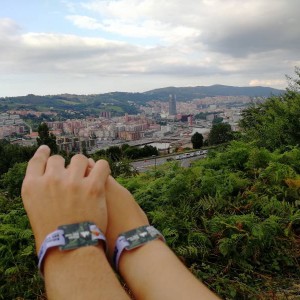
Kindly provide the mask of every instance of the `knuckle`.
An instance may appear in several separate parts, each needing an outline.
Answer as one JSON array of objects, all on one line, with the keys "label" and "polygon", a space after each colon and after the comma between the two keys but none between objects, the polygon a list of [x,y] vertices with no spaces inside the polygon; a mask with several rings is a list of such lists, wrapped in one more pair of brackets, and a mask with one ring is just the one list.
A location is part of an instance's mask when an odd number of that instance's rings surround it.
[{"label": "knuckle", "polygon": [[54,155],[50,157],[49,160],[64,160],[64,158],[62,156],[58,155]]},{"label": "knuckle", "polygon": [[39,154],[35,154],[29,161],[30,164],[35,163],[44,162],[45,159],[43,155]]},{"label": "knuckle", "polygon": [[87,160],[87,157],[82,154],[77,154],[72,157],[72,161],[74,161]]},{"label": "knuckle", "polygon": [[48,160],[48,164],[51,165],[54,163],[54,164],[62,162],[66,161],[65,160],[62,156],[58,155],[55,155],[51,156]]},{"label": "knuckle", "polygon": [[109,164],[107,160],[102,159],[99,161],[104,168],[108,168],[109,169],[110,168]]},{"label": "knuckle", "polygon": [[102,159],[97,162],[97,163],[101,169],[104,169],[102,170],[110,172],[110,166],[108,162],[109,161],[107,161],[103,159]]}]

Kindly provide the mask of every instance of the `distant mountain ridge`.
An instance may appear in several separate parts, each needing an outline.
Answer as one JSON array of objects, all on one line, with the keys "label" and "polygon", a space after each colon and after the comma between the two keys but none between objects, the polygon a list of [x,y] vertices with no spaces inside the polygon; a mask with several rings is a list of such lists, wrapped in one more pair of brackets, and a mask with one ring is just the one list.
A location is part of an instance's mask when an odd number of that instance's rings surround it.
[{"label": "distant mountain ridge", "polygon": [[267,87],[239,87],[220,85],[213,85],[211,86],[181,87],[168,87],[151,90],[142,93],[114,92],[101,94],[83,95],[64,94],[41,96],[30,94],[26,96],[0,98],[0,111],[4,111],[12,109],[19,109],[48,110],[50,108],[61,111],[68,110],[84,111],[87,113],[93,113],[97,114],[102,111],[112,111],[116,115],[121,115],[126,112],[129,113],[137,113],[138,109],[133,103],[140,105],[144,105],[151,100],[167,101],[170,94],[175,94],[178,101],[189,101],[194,99],[198,99],[206,97],[223,96],[238,96],[261,97],[268,97],[272,95],[279,95],[285,91]]},{"label": "distant mountain ridge", "polygon": [[145,94],[154,96],[158,98],[168,98],[169,94],[176,94],[177,100],[191,100],[197,98],[211,97],[218,96],[238,96],[261,97],[268,97],[272,95],[278,95],[283,93],[286,91],[268,87],[257,86],[251,87],[240,87],[221,85],[213,85],[211,86],[207,86],[185,87],[169,87],[151,90],[144,93]]}]

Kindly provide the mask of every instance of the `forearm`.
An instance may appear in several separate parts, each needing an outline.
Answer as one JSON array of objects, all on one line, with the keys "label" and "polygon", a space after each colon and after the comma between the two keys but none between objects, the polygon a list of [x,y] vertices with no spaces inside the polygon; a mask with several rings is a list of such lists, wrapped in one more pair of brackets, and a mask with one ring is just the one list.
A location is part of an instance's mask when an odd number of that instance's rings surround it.
[{"label": "forearm", "polygon": [[[43,271],[48,299],[52,300],[79,299],[109,299],[129,299],[116,278],[106,258],[103,245],[91,246],[90,243],[96,239],[102,239],[101,231],[105,233],[107,226],[107,211],[105,195],[105,184],[110,172],[109,164],[101,159],[91,166],[88,159],[80,154],[73,156],[68,167],[65,167],[65,160],[59,155],[50,156],[50,148],[43,144],[36,152],[28,164],[22,187],[22,199],[32,227],[36,242],[38,253],[42,242],[47,237],[43,249],[39,255],[44,267]],[[57,248],[50,248],[55,245],[60,245],[67,249],[75,249],[60,252]],[[59,233],[52,233],[59,227]],[[80,245],[89,245],[84,248]],[[67,224],[61,228],[62,224]],[[46,248],[48,250],[44,256]]]},{"label": "forearm", "polygon": [[49,300],[82,299],[98,299],[113,299],[111,300],[119,299],[124,300],[129,298],[125,292],[121,287],[117,279],[106,258],[104,250],[100,247],[91,246],[87,247],[82,247],[75,250],[62,252],[56,249],[50,251],[45,260],[44,269],[44,273],[47,296]]},{"label": "forearm", "polygon": [[203,299],[220,299],[211,292],[208,288],[192,275],[188,269],[184,266],[170,249],[161,241],[157,240],[149,243],[141,247],[131,251],[124,251],[121,257],[120,262],[119,269],[122,276],[125,280],[137,299],[147,300],[148,299],[164,300],[169,299],[175,300],[184,299],[196,300]]},{"label": "forearm", "polygon": [[[211,291],[196,278],[189,271],[179,260],[166,244],[159,240],[157,240],[130,251],[123,250],[119,262],[119,270],[121,274],[137,299],[162,300],[170,299],[174,300],[183,299],[218,299]],[[145,225],[149,224],[147,218],[130,193],[123,187],[116,182],[113,178],[109,177],[106,184],[106,195],[108,211],[108,224],[107,235],[110,255],[112,256],[115,243],[119,234],[136,228]]]}]

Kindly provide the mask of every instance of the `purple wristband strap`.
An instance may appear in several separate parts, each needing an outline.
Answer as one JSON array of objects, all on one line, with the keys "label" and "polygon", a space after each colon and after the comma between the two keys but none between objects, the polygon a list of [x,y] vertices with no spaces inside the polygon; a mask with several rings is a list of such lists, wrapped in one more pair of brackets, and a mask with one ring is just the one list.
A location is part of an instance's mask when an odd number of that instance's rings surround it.
[{"label": "purple wristband strap", "polygon": [[38,267],[42,274],[42,267],[43,261],[47,252],[50,248],[57,247],[62,251],[75,249],[80,247],[96,245],[99,243],[99,240],[104,242],[106,247],[106,239],[101,231],[94,223],[90,222],[83,222],[81,223],[72,224],[64,225],[60,226],[57,230],[47,235],[39,251],[38,256]]},{"label": "purple wristband strap", "polygon": [[160,239],[165,242],[165,240],[161,233],[157,229],[149,225],[145,225],[147,226],[142,226],[132,230],[123,233],[119,235],[116,242],[113,259],[113,263],[116,271],[118,271],[120,257],[124,250],[128,251],[144,245],[153,240]]},{"label": "purple wristband strap", "polygon": [[38,267],[41,271],[41,266],[45,255],[48,249],[52,248],[53,247],[61,246],[65,244],[64,231],[62,230],[57,230],[47,235],[39,251],[38,256]]}]

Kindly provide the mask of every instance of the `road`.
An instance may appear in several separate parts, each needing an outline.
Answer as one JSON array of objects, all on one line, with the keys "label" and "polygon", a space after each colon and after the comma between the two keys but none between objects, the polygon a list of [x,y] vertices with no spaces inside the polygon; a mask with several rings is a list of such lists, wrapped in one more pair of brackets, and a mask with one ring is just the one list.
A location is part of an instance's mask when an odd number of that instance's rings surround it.
[{"label": "road", "polygon": [[184,158],[180,160],[175,160],[175,156],[164,157],[150,158],[140,161],[132,162],[132,166],[136,168],[139,172],[144,172],[148,170],[153,167],[161,165],[167,162],[167,159],[173,158],[173,161],[175,161],[179,162],[182,167],[189,167],[191,162],[195,160],[204,159],[202,158],[207,157],[204,155],[200,155],[202,156],[197,156],[186,158]]}]

